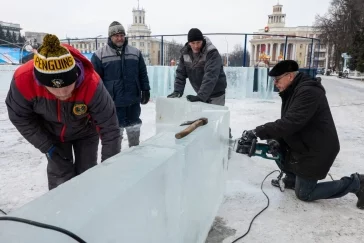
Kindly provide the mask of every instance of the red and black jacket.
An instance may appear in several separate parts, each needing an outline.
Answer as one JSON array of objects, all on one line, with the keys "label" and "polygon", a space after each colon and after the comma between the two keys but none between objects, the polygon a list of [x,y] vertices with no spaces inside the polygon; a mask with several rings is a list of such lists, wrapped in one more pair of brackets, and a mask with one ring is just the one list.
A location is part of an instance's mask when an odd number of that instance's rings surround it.
[{"label": "red and black jacket", "polygon": [[64,101],[59,100],[44,87],[37,82],[33,73],[33,59],[21,66],[15,71],[9,92],[6,99],[6,103],[10,120],[22,135],[32,144],[42,152],[46,153],[55,142],[67,142],[84,138],[99,132],[102,142],[102,161],[120,152],[121,145],[119,128],[114,103],[104,86],[98,75],[94,70],[92,65],[79,51],[68,45],[64,45],[70,52],[76,60],[80,61],[84,71],[84,79],[78,84],[70,98]]}]

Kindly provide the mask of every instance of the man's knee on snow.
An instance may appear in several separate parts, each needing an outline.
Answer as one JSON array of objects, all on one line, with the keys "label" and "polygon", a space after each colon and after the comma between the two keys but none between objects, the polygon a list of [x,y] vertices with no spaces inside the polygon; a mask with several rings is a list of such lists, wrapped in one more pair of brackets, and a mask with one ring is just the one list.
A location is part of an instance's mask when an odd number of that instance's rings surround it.
[{"label": "man's knee on snow", "polygon": [[310,196],[311,192],[311,191],[304,190],[303,188],[296,187],[295,192],[296,197],[300,200],[303,201],[307,202],[312,201]]}]

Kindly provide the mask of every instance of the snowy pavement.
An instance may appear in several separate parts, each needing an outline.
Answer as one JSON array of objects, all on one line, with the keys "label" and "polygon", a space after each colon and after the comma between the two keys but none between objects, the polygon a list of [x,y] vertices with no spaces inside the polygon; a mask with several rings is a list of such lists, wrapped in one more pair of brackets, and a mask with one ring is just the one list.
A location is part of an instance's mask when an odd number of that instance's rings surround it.
[{"label": "snowy pavement", "polygon": [[[361,229],[364,222],[364,212],[356,208],[356,196],[352,194],[340,199],[324,200],[308,203],[300,202],[291,190],[282,192],[270,185],[270,180],[279,174],[275,173],[269,177],[264,184],[264,189],[270,199],[270,207],[256,219],[249,234],[241,242],[361,242],[364,237],[364,233]],[[9,85],[9,79],[0,79],[0,209],[8,212],[14,210],[47,192],[46,163],[46,158],[23,138],[9,121],[6,108],[4,103]],[[266,206],[266,199],[260,189],[260,185],[265,176],[276,168],[274,162],[258,158],[249,158],[243,155],[234,153],[230,161],[225,199],[218,213],[216,222],[207,242],[212,243],[222,242],[229,243],[239,236],[245,233],[253,216]],[[341,145],[341,150],[330,172],[335,179],[348,175],[354,172],[364,172],[364,126],[363,122],[364,114],[364,83],[356,80],[339,79],[335,77],[322,77],[327,93],[338,132]],[[231,112],[231,127],[234,138],[238,138],[243,130],[255,128],[256,126],[279,118],[280,112],[280,99],[277,94],[275,100],[228,100],[227,105]],[[155,134],[155,104],[152,100],[148,105],[142,107],[142,118],[143,122],[141,140],[145,140]],[[126,137],[123,142],[123,150],[127,147]]]}]

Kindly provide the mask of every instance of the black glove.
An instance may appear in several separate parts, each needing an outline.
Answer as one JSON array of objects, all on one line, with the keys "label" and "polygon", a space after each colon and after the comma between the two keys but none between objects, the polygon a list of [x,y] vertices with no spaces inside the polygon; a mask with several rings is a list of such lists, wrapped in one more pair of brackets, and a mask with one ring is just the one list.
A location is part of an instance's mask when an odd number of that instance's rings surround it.
[{"label": "black glove", "polygon": [[268,152],[274,156],[278,156],[281,152],[281,148],[280,143],[276,140],[272,139],[267,142],[267,143],[269,146],[269,150]]},{"label": "black glove", "polygon": [[192,102],[196,102],[200,101],[203,102],[203,101],[200,97],[192,95],[187,95],[186,97],[188,101]]},{"label": "black glove", "polygon": [[63,150],[58,147],[53,145],[48,151],[46,154],[46,156],[50,159],[54,161],[65,160],[71,160],[71,158],[68,158]]},{"label": "black glove", "polygon": [[141,104],[145,105],[146,104],[149,102],[150,96],[150,91],[148,90],[146,91],[141,91]]},{"label": "black glove", "polygon": [[167,96],[167,98],[180,98],[182,95],[182,93],[175,91],[174,92]]},{"label": "black glove", "polygon": [[242,138],[245,138],[246,141],[252,141],[253,139],[257,139],[257,137],[255,131],[256,130],[245,130],[244,132],[243,130]]}]

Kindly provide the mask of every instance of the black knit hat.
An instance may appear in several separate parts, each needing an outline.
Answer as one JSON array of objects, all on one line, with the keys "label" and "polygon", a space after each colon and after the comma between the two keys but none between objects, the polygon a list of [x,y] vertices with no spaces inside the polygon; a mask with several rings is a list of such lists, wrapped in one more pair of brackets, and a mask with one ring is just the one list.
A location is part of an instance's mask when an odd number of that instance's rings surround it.
[{"label": "black knit hat", "polygon": [[188,42],[199,41],[203,41],[204,39],[202,32],[198,29],[196,28],[192,28],[188,33]]},{"label": "black knit hat", "polygon": [[299,67],[298,63],[296,61],[292,60],[284,60],[275,65],[272,70],[268,73],[269,76],[276,77],[283,75],[285,73],[289,72],[293,72],[298,71]]},{"label": "black knit hat", "polygon": [[43,43],[38,50],[34,54],[34,72],[35,76],[40,83],[46,86],[56,88],[62,88],[72,84],[76,81],[79,75],[79,71],[74,58],[70,53],[67,48],[61,45],[59,40],[57,36],[48,34],[43,38]]},{"label": "black knit hat", "polygon": [[116,34],[124,34],[125,36],[125,27],[124,29],[123,25],[116,21],[114,21],[109,25],[108,32],[108,36],[110,37]]}]

